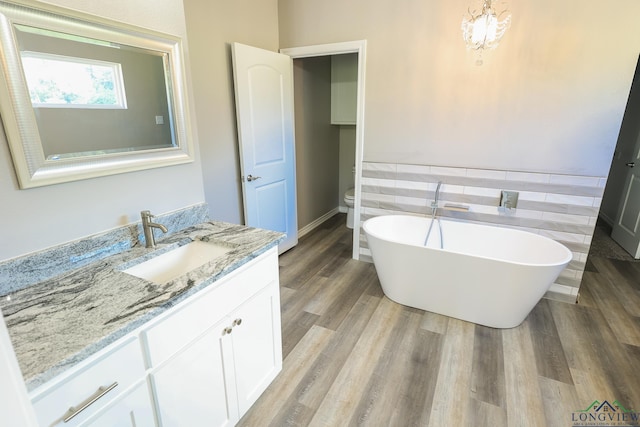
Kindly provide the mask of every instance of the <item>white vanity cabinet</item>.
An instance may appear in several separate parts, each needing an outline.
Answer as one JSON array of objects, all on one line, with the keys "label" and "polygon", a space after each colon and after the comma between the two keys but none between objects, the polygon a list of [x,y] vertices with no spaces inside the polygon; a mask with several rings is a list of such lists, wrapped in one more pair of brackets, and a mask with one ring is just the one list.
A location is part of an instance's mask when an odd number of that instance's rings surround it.
[{"label": "white vanity cabinet", "polygon": [[164,316],[142,333],[148,353],[150,383],[156,403],[159,424],[164,427],[181,426],[233,426],[255,401],[282,368],[281,336],[277,253],[275,248],[221,279],[208,290],[200,292]]},{"label": "white vanity cabinet", "polygon": [[36,390],[31,397],[39,425],[44,426],[130,426],[135,427],[155,425],[153,408],[145,378],[145,369],[139,341],[134,337],[128,337],[93,356],[76,367]]},{"label": "white vanity cabinet", "polygon": [[[163,313],[138,329],[31,393],[31,399],[41,426],[66,426],[170,427],[233,426],[262,393],[282,368],[282,352],[277,247],[274,247]],[[64,418],[77,411],[77,415],[65,422]]]}]

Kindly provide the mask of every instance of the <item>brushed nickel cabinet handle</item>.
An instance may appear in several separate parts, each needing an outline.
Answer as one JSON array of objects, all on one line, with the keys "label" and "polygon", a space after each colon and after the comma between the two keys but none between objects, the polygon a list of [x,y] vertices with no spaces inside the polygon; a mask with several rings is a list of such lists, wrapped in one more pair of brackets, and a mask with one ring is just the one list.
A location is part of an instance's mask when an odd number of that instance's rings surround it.
[{"label": "brushed nickel cabinet handle", "polygon": [[63,422],[66,423],[73,419],[76,416],[86,409],[113,389],[118,386],[118,382],[115,382],[108,387],[100,386],[95,393],[80,404],[79,408],[74,407],[70,407],[63,417]]},{"label": "brushed nickel cabinet handle", "polygon": [[233,330],[233,328],[231,327],[227,327],[223,329],[223,335],[231,334]]},{"label": "brushed nickel cabinet handle", "polygon": [[233,320],[233,326],[237,326],[241,325],[242,321],[242,319],[240,318]]}]

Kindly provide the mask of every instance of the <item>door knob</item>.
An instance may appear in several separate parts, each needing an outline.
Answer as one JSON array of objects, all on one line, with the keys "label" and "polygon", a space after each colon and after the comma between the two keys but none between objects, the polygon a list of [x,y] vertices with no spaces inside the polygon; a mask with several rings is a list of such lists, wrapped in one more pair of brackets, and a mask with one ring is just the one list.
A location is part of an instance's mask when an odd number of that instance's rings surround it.
[{"label": "door knob", "polygon": [[248,175],[246,180],[250,182],[261,178],[262,177],[258,176],[255,177],[251,175]]},{"label": "door knob", "polygon": [[625,164],[627,166],[631,168],[633,168],[635,166],[635,162],[629,162]]}]

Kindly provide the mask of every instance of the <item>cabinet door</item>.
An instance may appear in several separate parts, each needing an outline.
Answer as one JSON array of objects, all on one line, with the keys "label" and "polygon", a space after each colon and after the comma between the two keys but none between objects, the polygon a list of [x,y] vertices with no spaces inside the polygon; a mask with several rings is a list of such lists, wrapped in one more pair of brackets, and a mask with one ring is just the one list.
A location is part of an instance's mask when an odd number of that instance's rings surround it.
[{"label": "cabinet door", "polygon": [[122,427],[152,427],[156,425],[154,417],[153,408],[150,399],[147,385],[145,381],[132,391],[121,397],[81,425],[81,426],[102,427],[111,427],[115,426]]},{"label": "cabinet door", "polygon": [[358,58],[358,54],[342,54],[331,56],[331,124],[338,125],[355,125],[357,118],[357,88]]},{"label": "cabinet door", "polygon": [[277,280],[244,304],[233,313],[233,332],[229,336],[232,341],[239,412],[241,416],[247,411],[282,369],[282,347],[281,340],[279,291]]},{"label": "cabinet door", "polygon": [[223,363],[223,342],[229,338],[223,336],[224,322],[214,326],[198,339],[165,363],[151,375],[157,403],[157,408],[160,425],[166,427],[230,426],[234,424],[238,418],[235,402],[230,402],[225,389],[226,381]]}]

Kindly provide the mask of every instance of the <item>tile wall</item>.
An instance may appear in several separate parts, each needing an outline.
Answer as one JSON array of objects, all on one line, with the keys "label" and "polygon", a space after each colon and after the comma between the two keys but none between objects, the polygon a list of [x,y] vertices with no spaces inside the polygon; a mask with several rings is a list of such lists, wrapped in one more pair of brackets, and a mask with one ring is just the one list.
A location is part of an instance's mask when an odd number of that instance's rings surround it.
[{"label": "tile wall", "polygon": [[[468,206],[469,210],[463,212],[439,209],[440,216],[480,223],[520,229],[549,237],[567,246],[573,252],[573,259],[544,296],[550,299],[575,302],[577,297],[588,253],[606,182],[606,177],[536,173],[384,163],[363,162],[361,189],[361,223],[371,217],[396,213],[407,213],[421,215],[431,214],[430,204],[433,199],[437,182],[442,181],[440,193],[440,207],[447,203]],[[510,210],[498,208],[502,189],[519,192],[517,208]],[[364,233],[360,230],[359,251],[361,261],[372,261]]]}]

